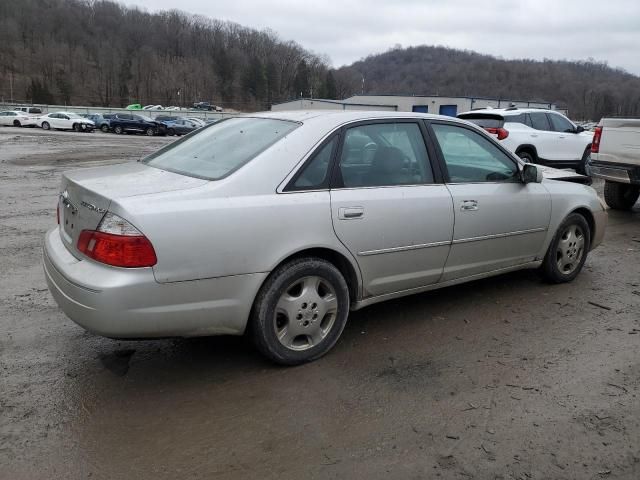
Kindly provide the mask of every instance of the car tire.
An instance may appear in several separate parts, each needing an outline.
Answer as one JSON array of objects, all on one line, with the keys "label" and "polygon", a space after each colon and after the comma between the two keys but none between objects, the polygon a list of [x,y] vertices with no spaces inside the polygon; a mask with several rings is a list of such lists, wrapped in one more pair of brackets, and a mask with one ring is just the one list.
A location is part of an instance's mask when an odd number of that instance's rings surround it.
[{"label": "car tire", "polygon": [[591,233],[589,225],[584,216],[577,213],[573,213],[566,217],[558,228],[550,244],[542,264],[541,269],[544,279],[551,283],[563,283],[571,281],[580,273],[590,249]]},{"label": "car tire", "polygon": [[109,126],[107,124],[103,124],[100,128],[102,132],[107,133],[108,133],[109,129]]},{"label": "car tire", "polygon": [[21,125],[20,121],[16,120],[14,120],[13,125],[15,127],[21,127]]},{"label": "car tire", "polygon": [[297,365],[314,360],[324,355],[335,345],[343,330],[347,320],[350,302],[348,286],[341,272],[331,263],[320,258],[308,257],[290,261],[273,271],[260,290],[253,305],[249,327],[249,331],[253,341],[259,351],[273,362],[283,365]]},{"label": "car tire", "polygon": [[576,167],[576,172],[580,174],[589,176],[588,172],[587,170],[591,155],[591,149],[589,146],[584,152],[580,162],[577,168]]},{"label": "car tire", "polygon": [[154,136],[155,134],[155,129],[151,127],[149,127],[145,129],[145,134],[148,136]]},{"label": "car tire", "polygon": [[174,136],[176,133],[174,129],[170,128],[167,130],[167,134],[170,136]]},{"label": "car tire", "polygon": [[604,199],[608,206],[616,210],[629,210],[634,206],[640,195],[640,186],[613,182],[605,181],[604,192]]},{"label": "car tire", "polygon": [[41,128],[45,130],[50,130],[50,128],[51,128],[49,123],[45,121],[45,122],[42,123]]},{"label": "car tire", "polygon": [[77,123],[74,123],[73,126],[73,130],[76,132],[81,132],[81,125]]},{"label": "car tire", "polygon": [[522,151],[517,153],[518,157],[521,159],[526,163],[534,163],[534,157],[530,153],[526,151]]},{"label": "car tire", "polygon": [[122,126],[118,125],[114,127],[114,133],[119,134],[123,134],[124,132]]}]

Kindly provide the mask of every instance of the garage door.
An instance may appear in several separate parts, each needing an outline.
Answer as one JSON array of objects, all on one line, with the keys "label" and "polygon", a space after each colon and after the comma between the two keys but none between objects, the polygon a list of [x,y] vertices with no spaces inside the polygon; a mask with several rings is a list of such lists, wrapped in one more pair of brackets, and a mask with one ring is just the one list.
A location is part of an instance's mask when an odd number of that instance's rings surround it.
[{"label": "garage door", "polygon": [[439,114],[454,117],[457,115],[457,105],[441,105],[439,109]]},{"label": "garage door", "polygon": [[428,105],[415,105],[412,107],[412,111],[415,112],[424,113],[428,113]]}]

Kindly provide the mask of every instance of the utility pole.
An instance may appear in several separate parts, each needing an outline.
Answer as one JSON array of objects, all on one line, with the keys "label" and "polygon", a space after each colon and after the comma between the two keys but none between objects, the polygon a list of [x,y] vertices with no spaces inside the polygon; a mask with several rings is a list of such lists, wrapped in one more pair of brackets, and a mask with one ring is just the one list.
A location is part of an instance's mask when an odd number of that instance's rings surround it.
[{"label": "utility pole", "polygon": [[363,75],[362,78],[362,87],[361,94],[364,95],[365,83],[365,79]]}]

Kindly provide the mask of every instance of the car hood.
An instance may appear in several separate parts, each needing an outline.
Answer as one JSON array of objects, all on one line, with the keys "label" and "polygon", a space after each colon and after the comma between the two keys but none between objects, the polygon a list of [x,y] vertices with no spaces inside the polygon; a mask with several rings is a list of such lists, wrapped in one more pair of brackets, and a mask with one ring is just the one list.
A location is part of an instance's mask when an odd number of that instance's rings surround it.
[{"label": "car hood", "polygon": [[571,170],[566,170],[545,166],[539,165],[535,165],[542,170],[544,179],[555,180],[567,181],[589,185],[591,184],[591,178],[587,176],[577,173]]}]

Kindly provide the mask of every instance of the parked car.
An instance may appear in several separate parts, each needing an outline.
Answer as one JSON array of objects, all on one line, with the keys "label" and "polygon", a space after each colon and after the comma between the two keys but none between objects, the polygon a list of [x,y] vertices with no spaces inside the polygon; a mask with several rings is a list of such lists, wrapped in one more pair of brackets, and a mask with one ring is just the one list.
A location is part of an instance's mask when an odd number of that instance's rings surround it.
[{"label": "parked car", "polygon": [[169,122],[181,119],[184,117],[172,115],[159,115],[155,117],[155,121],[162,122]]},{"label": "parked car", "polygon": [[632,208],[640,196],[640,118],[602,118],[595,130],[591,150],[591,157],[588,167],[589,172],[595,178],[605,179],[604,195],[606,203],[613,209],[622,210],[628,210]]},{"label": "parked car", "polygon": [[474,110],[459,114],[458,118],[470,121],[484,128],[507,148],[525,161],[560,168],[572,168],[581,173],[586,173],[586,164],[589,158],[592,137],[590,133],[584,132],[584,128],[577,126],[566,117],[558,112],[543,109],[510,107],[505,109],[495,109],[491,108]]},{"label": "parked car", "polygon": [[186,120],[188,120],[196,124],[200,127],[202,127],[206,125],[206,123],[203,119],[196,117],[186,117]]},{"label": "parked car", "polygon": [[37,125],[46,130],[52,129],[65,130],[74,130],[78,132],[92,132],[95,128],[94,122],[74,112],[53,112],[38,118]]},{"label": "parked car", "polygon": [[202,127],[202,126],[190,120],[186,119],[179,119],[172,121],[166,121],[164,122],[167,128],[167,134],[171,136],[176,135],[180,136],[188,134]]},{"label": "parked car", "polygon": [[59,225],[45,235],[44,264],[47,281],[54,298],[71,319],[93,333],[116,338],[136,338],[249,333],[262,354],[281,364],[296,364],[319,358],[337,342],[350,311],[389,299],[525,268],[537,268],[550,283],[570,282],[579,274],[589,251],[602,242],[608,213],[592,188],[579,183],[586,178],[575,173],[524,163],[475,125],[451,117],[399,112],[312,112],[277,112],[225,119],[167,146],[140,162],[63,172],[59,204]]},{"label": "parked car", "polygon": [[180,109],[180,107],[176,106],[170,106],[163,109],[166,111],[179,111]]},{"label": "parked car", "polygon": [[113,114],[101,114],[95,113],[97,114],[87,114],[85,117],[94,122],[95,128],[99,129],[104,132],[109,132],[110,128],[110,120]]},{"label": "parked car", "polygon": [[117,134],[130,133],[143,133],[149,136],[166,134],[166,127],[162,122],[156,121],[146,116],[140,114],[116,113],[110,121],[110,127],[113,132]]},{"label": "parked car", "polygon": [[213,105],[208,102],[198,102],[193,104],[193,108],[197,110],[216,111],[221,111],[224,110],[220,107]]},{"label": "parked car", "polygon": [[13,110],[35,115],[39,115],[43,113],[41,108],[40,107],[18,106],[13,109]]},{"label": "parked car", "polygon": [[162,105],[148,105],[144,107],[143,106],[143,110],[163,110],[163,109]]},{"label": "parked car", "polygon": [[17,127],[36,126],[37,124],[38,117],[21,111],[2,111],[0,114],[0,126],[12,126]]},{"label": "parked car", "polygon": [[131,104],[126,107],[126,110],[142,110],[142,105],[140,104]]}]

